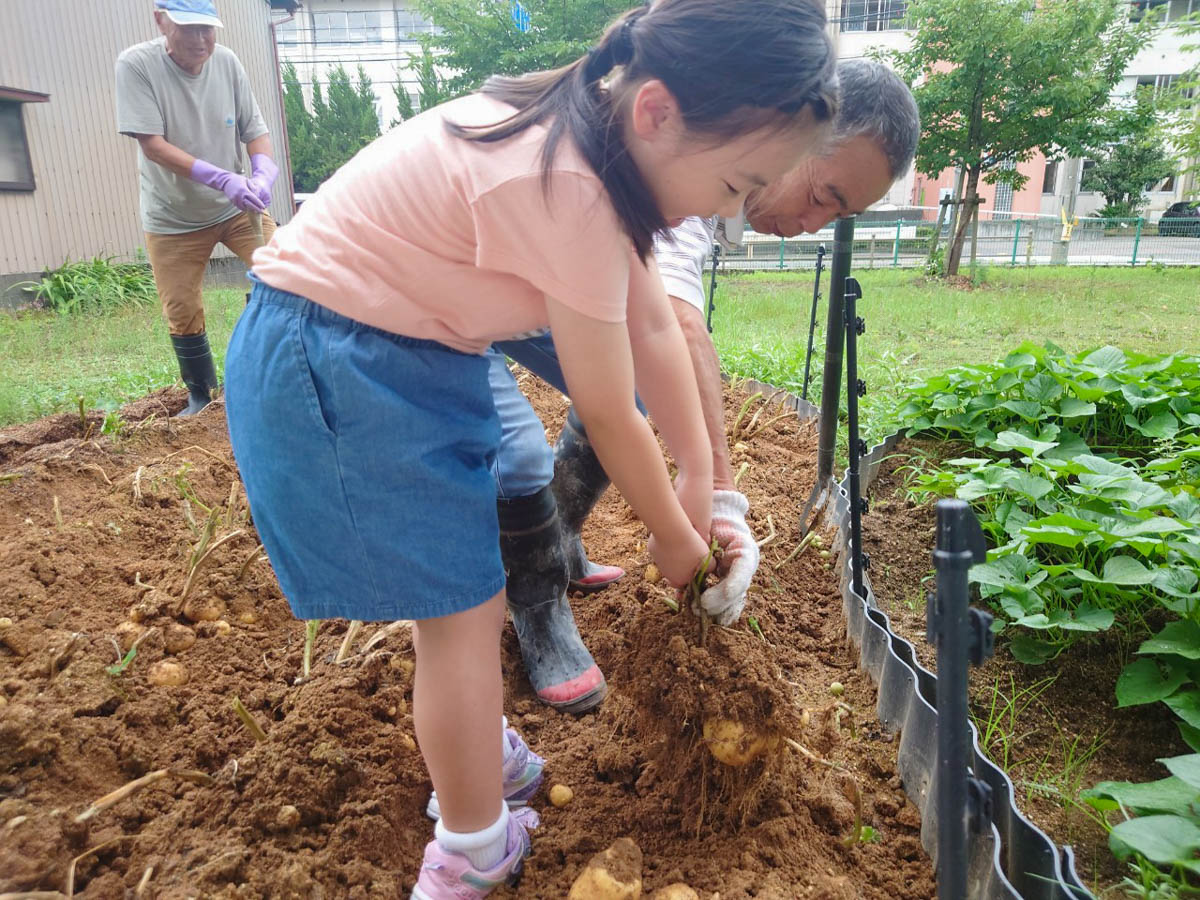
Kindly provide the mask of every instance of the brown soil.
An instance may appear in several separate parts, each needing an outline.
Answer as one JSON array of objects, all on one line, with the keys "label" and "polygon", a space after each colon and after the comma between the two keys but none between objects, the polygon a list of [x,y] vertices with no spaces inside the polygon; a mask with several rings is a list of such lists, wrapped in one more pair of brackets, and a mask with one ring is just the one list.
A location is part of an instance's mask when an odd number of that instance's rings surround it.
[{"label": "brown soil", "polygon": [[[1169,774],[1155,760],[1188,752],[1168,710],[1162,704],[1116,709],[1115,681],[1140,639],[1113,633],[1078,643],[1044,666],[1027,666],[1007,653],[1003,636],[998,637],[995,657],[970,673],[972,714],[989,757],[1011,775],[1019,809],[1058,843],[1074,847],[1080,877],[1100,895],[1130,873],[1110,853],[1107,834],[1088,807],[1077,802],[1078,793],[1100,781],[1153,781]],[[878,604],[889,615],[895,631],[913,643],[923,666],[936,673],[936,652],[925,640],[925,597],[934,588],[931,552],[934,542],[935,504],[917,505],[905,497],[905,468],[916,458],[953,458],[962,448],[913,440],[903,442],[882,465],[871,491],[870,514],[863,519],[864,547],[871,557],[870,578]],[[1012,697],[1018,697],[1016,717],[1003,714]],[[998,724],[990,741],[984,741],[989,719]]]},{"label": "brown soil", "polygon": [[[182,391],[166,391],[124,409],[125,434],[96,438],[100,418],[57,417],[0,432],[0,611],[0,636],[0,891],[65,890],[73,870],[75,894],[85,897],[407,897],[432,827],[422,813],[430,786],[411,733],[411,635],[403,625],[368,647],[379,626],[366,625],[343,664],[333,663],[348,623],[322,622],[309,679],[299,682],[305,626],[292,616],[253,535],[218,403],[190,421],[165,418],[182,405]],[[569,784],[575,800],[561,810],[536,797],[543,818],[521,885],[496,897],[561,898],[591,856],[625,835],[641,847],[646,891],[686,881],[706,898],[930,898],[936,893],[929,860],[918,844],[919,820],[895,773],[895,741],[874,720],[875,691],[845,640],[836,581],[815,547],[776,570],[797,542],[797,509],[812,485],[815,435],[792,419],[771,425],[736,453],[756,535],[775,527],[747,607],[763,631],[712,628],[701,648],[694,616],[669,611],[663,587],[645,582],[645,532],[614,490],[603,499],[584,534],[592,557],[627,568],[616,587],[574,603],[581,631],[610,682],[610,697],[597,712],[576,719],[541,706],[522,675],[515,634],[504,634],[508,718],[547,759],[547,784]],[[811,761],[786,745],[733,778],[707,756],[696,719],[716,711],[782,732],[839,769]],[[163,769],[173,772],[80,823],[75,820],[89,804],[132,780]],[[221,619],[190,624],[179,611],[189,566],[209,521],[208,555],[191,581],[189,611],[210,610]],[[567,409],[561,397],[527,378],[523,383],[554,437]],[[184,666],[189,680],[180,686],[153,686],[149,676],[164,659]],[[125,672],[107,673],[139,627],[151,628]],[[231,708],[236,696],[268,736],[258,744]],[[856,798],[877,839],[854,843]],[[165,648],[186,623],[197,640],[172,656]],[[827,690],[840,680],[851,715],[842,718]],[[726,416],[735,416],[743,398],[729,396]]]}]

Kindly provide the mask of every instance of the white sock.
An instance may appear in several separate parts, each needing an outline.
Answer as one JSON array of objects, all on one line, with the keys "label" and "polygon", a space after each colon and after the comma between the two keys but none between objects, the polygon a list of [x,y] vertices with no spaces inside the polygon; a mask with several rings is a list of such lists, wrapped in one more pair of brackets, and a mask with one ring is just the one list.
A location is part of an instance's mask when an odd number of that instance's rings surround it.
[{"label": "white sock", "polygon": [[445,851],[463,853],[477,870],[485,871],[497,865],[506,856],[509,812],[507,806],[503,804],[499,818],[491,825],[479,831],[464,833],[451,832],[444,825],[440,818],[435,825],[435,838]]}]

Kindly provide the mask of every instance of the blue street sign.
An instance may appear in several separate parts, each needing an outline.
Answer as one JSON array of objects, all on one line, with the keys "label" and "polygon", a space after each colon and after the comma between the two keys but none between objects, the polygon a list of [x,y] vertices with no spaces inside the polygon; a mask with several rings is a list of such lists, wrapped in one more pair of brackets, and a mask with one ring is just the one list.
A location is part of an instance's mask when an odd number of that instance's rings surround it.
[{"label": "blue street sign", "polygon": [[524,7],[518,0],[511,0],[510,8],[512,21],[517,29],[523,33],[529,33],[531,26],[531,22],[529,10]]}]

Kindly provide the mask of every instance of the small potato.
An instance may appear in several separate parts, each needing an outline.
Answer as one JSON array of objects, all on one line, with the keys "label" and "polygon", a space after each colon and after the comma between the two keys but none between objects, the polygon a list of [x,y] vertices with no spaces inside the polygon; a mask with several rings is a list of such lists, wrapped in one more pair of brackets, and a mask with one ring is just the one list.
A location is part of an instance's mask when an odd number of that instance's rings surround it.
[{"label": "small potato", "polygon": [[189,627],[175,622],[167,625],[164,635],[164,645],[168,653],[177,654],[185,651],[194,645],[196,638],[195,632]]},{"label": "small potato", "polygon": [[651,563],[646,566],[644,573],[644,580],[649,583],[656,584],[662,579],[661,573],[659,569],[654,563]]},{"label": "small potato", "polygon": [[0,630],[3,630],[9,628],[13,625],[13,620],[8,617],[0,617]]},{"label": "small potato", "polygon": [[837,697],[842,695],[844,692],[844,686],[841,682],[835,681],[829,685],[829,693],[833,696]]},{"label": "small potato", "polygon": [[206,593],[189,597],[183,607],[183,614],[190,622],[203,622],[221,620],[226,611],[226,604],[221,598]]},{"label": "small potato", "polygon": [[130,620],[136,623],[143,623],[160,615],[163,609],[167,608],[171,602],[171,598],[163,592],[156,589],[151,589],[143,594],[131,607],[129,615]]},{"label": "small potato", "polygon": [[740,722],[724,719],[710,719],[705,722],[703,728],[703,737],[714,757],[722,763],[735,767],[745,766],[765,753],[769,750],[774,750],[779,744],[779,736],[759,734],[749,731]]},{"label": "small potato", "polygon": [[144,626],[131,621],[124,621],[115,628],[117,642],[121,649],[122,653],[128,652],[138,638],[145,630]]},{"label": "small potato", "polygon": [[259,619],[258,613],[252,609],[246,609],[237,613],[236,618],[239,623],[245,625],[253,625],[258,623]]},{"label": "small potato", "polygon": [[296,828],[301,822],[301,815],[298,809],[292,805],[284,805],[279,808],[274,824],[277,831],[288,831]]},{"label": "small potato", "polygon": [[608,849],[594,855],[572,885],[567,900],[640,900],[642,893],[642,852],[635,842],[628,837],[618,838]]},{"label": "small potato", "polygon": [[417,744],[412,735],[405,733],[400,735],[399,740],[400,744],[407,750],[412,751],[417,751]]},{"label": "small potato", "polygon": [[700,900],[698,893],[689,886],[683,883],[673,883],[657,890],[651,896],[650,900]]},{"label": "small potato", "polygon": [[149,672],[148,679],[153,686],[179,686],[188,682],[188,673],[182,664],[174,660],[161,660],[153,665]]},{"label": "small potato", "polygon": [[733,449],[736,452],[746,452],[748,449],[748,445],[745,443],[740,441],[734,444]]},{"label": "small potato", "polygon": [[219,619],[213,623],[213,627],[215,636],[222,637],[229,634],[232,630],[232,626],[228,622],[223,619]]},{"label": "small potato", "polygon": [[550,789],[549,794],[549,798],[552,805],[558,808],[563,808],[571,802],[574,796],[573,790],[568,786],[561,784],[555,784]]}]

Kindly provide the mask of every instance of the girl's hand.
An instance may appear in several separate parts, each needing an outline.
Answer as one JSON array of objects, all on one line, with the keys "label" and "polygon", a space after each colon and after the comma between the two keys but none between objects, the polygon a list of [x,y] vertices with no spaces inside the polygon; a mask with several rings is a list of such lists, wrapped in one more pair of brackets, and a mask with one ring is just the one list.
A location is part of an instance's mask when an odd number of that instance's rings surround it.
[{"label": "girl's hand", "polygon": [[676,589],[684,588],[697,573],[701,565],[710,552],[709,547],[696,531],[689,529],[676,540],[660,540],[652,534],[648,542],[648,551],[665,579]]}]

